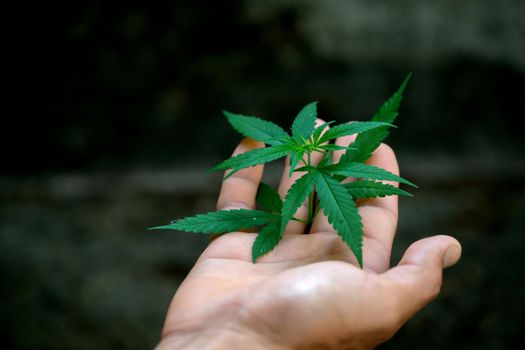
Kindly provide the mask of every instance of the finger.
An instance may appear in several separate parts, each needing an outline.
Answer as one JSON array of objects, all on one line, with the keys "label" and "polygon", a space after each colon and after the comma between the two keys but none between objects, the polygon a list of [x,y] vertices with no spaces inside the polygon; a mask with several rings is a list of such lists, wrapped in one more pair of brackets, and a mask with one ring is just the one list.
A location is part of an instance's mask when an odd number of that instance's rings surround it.
[{"label": "finger", "polygon": [[[285,160],[285,166],[282,175],[280,184],[277,192],[280,194],[281,198],[285,198],[286,195],[291,186],[301,177],[306,173],[304,172],[293,172],[290,177],[290,157],[288,156]],[[303,234],[305,229],[306,224],[292,219],[287,226],[286,230],[286,234]],[[300,220],[307,220],[308,216],[308,198],[297,211],[294,217]],[[312,152],[310,156],[311,165],[317,165],[323,157],[323,154],[319,152]],[[325,121],[318,118],[316,121],[316,127],[325,123]],[[301,160],[297,166],[300,167],[307,165]],[[325,130],[325,131],[329,129],[328,125]]]},{"label": "finger", "polygon": [[394,297],[395,303],[399,316],[399,322],[403,323],[407,320],[425,305],[435,298],[436,298],[440,291],[442,282],[442,270],[457,263],[461,255],[461,245],[457,240],[449,236],[442,235],[425,238],[414,243],[407,249],[399,264],[381,275],[387,283],[385,290],[390,295]]},{"label": "finger", "polygon": [[[223,181],[220,192],[217,204],[217,209],[220,210],[240,208],[255,209],[255,200],[259,184],[261,180],[263,172],[263,165],[258,165],[253,167],[243,169],[237,172]],[[244,138],[234,151],[233,156],[258,148],[263,148],[264,144],[256,141],[250,138]]]},{"label": "finger", "polygon": [[[384,272],[389,268],[393,241],[397,230],[398,216],[398,195],[358,200],[357,204],[363,224],[363,250],[364,260],[369,269],[379,272]],[[387,145],[383,143],[373,153],[366,163],[386,170],[394,174],[399,175],[399,168],[394,151]],[[384,182],[398,187],[398,182]]]}]

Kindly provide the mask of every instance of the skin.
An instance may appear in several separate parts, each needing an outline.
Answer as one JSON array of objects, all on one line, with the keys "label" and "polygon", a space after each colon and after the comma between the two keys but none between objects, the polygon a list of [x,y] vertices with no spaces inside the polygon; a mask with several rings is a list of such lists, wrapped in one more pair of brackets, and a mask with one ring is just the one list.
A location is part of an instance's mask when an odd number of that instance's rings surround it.
[{"label": "skin", "polygon": [[[260,258],[256,264],[251,263],[251,247],[257,234],[241,232],[228,233],[214,240],[202,254],[174,297],[167,314],[159,349],[371,349],[392,337],[400,327],[420,309],[436,297],[441,287],[443,269],[456,263],[461,256],[461,245],[453,237],[443,235],[430,237],[412,243],[397,266],[390,267],[390,255],[397,224],[398,210],[397,195],[357,202],[364,227],[363,254],[365,267],[360,270],[350,249],[344,244],[321,211],[307,234],[303,223],[290,221],[282,241],[272,252]],[[255,208],[255,197],[263,172],[263,165],[241,170],[223,182],[217,205],[217,209]],[[373,154],[368,163],[399,174],[396,158],[391,148],[383,143]],[[293,182],[303,174],[295,173],[290,179],[285,167],[278,192],[283,197]],[[233,153],[238,154],[265,145],[247,138],[242,141]],[[308,207],[307,203],[297,211],[296,218],[306,219]],[[347,146],[354,138],[345,136],[335,142]],[[313,162],[318,162],[321,155],[312,153]],[[333,154],[337,162],[341,152]]]}]

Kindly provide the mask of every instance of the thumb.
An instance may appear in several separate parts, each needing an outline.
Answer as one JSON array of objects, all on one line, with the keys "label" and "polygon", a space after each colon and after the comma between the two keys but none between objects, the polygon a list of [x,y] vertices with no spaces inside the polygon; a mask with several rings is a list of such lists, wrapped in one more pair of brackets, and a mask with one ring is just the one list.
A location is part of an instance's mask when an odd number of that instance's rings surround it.
[{"label": "thumb", "polygon": [[395,267],[382,274],[388,281],[394,296],[397,300],[402,319],[405,321],[425,305],[435,298],[440,292],[442,281],[442,270],[457,263],[461,255],[461,245],[457,240],[449,236],[441,235],[426,238],[413,243],[406,251],[399,264]]}]

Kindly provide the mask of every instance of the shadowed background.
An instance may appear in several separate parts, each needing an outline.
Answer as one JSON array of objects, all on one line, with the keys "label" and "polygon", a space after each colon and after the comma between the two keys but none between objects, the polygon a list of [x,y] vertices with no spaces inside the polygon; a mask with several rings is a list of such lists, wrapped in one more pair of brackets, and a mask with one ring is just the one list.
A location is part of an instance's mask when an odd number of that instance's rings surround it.
[{"label": "shadowed background", "polygon": [[[112,6],[99,1],[65,7],[34,9],[28,29],[30,55],[24,57],[21,84],[30,88],[20,114],[9,118],[23,133],[11,133],[2,139],[2,148],[13,156],[3,158],[0,168],[0,338],[7,349],[151,349],[158,340],[164,314],[176,288],[207,243],[207,237],[180,232],[148,232],[145,228],[187,215],[214,210],[221,175],[205,171],[230,154],[240,138],[221,115],[223,109],[264,118],[288,126],[302,106],[316,99],[321,117],[329,121],[368,120],[380,104],[394,92],[408,72],[413,72],[395,129],[387,142],[397,150],[403,176],[420,185],[413,199],[401,199],[399,229],[392,260],[395,264],[411,241],[433,234],[452,234],[463,243],[463,260],[445,273],[442,295],[410,321],[383,349],[508,349],[517,339],[525,319],[523,271],[525,192],[524,136],[517,124],[525,114],[525,3],[521,1],[339,1],[239,1],[177,1],[143,5]],[[265,180],[276,185],[281,163],[269,166]]]}]

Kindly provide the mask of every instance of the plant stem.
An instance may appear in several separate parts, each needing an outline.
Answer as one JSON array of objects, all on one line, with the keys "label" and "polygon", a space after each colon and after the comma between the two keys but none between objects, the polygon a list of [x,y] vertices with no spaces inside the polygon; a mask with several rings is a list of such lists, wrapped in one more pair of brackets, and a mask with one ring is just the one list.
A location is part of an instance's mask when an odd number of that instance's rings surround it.
[{"label": "plant stem", "polygon": [[314,212],[313,214],[314,206],[314,191],[312,191],[309,196],[308,209],[308,223],[310,226],[313,222],[313,220]]},{"label": "plant stem", "polygon": [[[312,191],[309,196],[308,207],[308,225],[310,225],[313,223],[313,219],[314,213],[313,214],[314,206],[314,191]],[[307,153],[307,165],[310,166],[311,166],[311,153]]]}]

